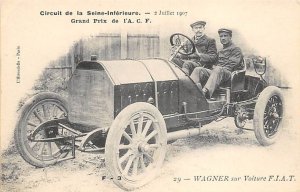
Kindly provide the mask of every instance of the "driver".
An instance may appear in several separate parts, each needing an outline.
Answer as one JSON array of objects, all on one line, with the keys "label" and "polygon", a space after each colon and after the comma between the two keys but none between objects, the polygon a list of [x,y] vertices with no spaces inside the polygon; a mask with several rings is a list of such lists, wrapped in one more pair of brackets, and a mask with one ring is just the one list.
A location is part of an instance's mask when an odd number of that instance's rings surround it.
[{"label": "driver", "polygon": [[[191,74],[195,67],[200,67],[211,68],[213,64],[217,61],[217,52],[216,43],[214,39],[210,38],[204,34],[206,22],[204,21],[198,21],[190,25],[195,35],[192,39],[193,43],[195,44],[195,48],[196,52],[188,56],[178,53],[177,57],[173,58],[173,62],[180,66],[185,73],[189,75]],[[186,45],[186,49],[191,49],[190,45]]]},{"label": "driver", "polygon": [[218,30],[220,41],[223,45],[223,49],[218,52],[218,60],[217,64],[212,67],[212,70],[203,68],[204,67],[199,67],[195,68],[195,69],[191,75],[191,79],[196,83],[199,88],[202,88],[202,85],[206,82],[205,86],[202,90],[206,98],[210,98],[217,87],[221,84],[231,79],[231,72],[243,68],[243,55],[241,49],[232,43],[231,37],[232,38],[232,30],[222,28]]}]

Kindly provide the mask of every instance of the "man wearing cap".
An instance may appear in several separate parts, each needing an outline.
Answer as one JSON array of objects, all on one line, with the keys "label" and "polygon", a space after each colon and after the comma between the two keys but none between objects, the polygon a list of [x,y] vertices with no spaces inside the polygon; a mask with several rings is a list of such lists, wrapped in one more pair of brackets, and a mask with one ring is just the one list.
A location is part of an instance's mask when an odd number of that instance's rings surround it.
[{"label": "man wearing cap", "polygon": [[173,59],[173,62],[180,66],[185,73],[190,75],[196,66],[197,67],[202,67],[211,68],[213,64],[217,61],[217,52],[216,43],[214,39],[210,38],[204,34],[206,22],[204,21],[198,21],[190,25],[195,35],[192,39],[195,45],[196,52],[194,54],[190,55],[187,56],[178,54],[179,55],[178,57]]},{"label": "man wearing cap", "polygon": [[232,30],[222,28],[218,30],[220,41],[223,45],[223,49],[218,52],[218,60],[217,64],[213,66],[212,70],[201,67],[196,67],[191,75],[191,78],[198,86],[202,88],[202,85],[205,85],[202,90],[204,94],[207,98],[210,98],[217,87],[221,84],[231,79],[231,72],[243,68],[243,57],[241,49],[233,44],[231,39],[232,37]]}]

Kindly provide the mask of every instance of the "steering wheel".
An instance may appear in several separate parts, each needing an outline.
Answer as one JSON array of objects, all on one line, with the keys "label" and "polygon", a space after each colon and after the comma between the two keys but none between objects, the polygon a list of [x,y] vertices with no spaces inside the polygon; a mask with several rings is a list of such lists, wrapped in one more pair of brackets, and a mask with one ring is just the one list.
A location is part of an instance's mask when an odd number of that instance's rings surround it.
[{"label": "steering wheel", "polygon": [[195,53],[195,45],[193,41],[188,37],[187,36],[180,33],[176,33],[170,36],[170,44],[174,47],[176,48],[174,55],[177,55],[175,54],[179,53],[183,55],[190,55],[194,53]]}]

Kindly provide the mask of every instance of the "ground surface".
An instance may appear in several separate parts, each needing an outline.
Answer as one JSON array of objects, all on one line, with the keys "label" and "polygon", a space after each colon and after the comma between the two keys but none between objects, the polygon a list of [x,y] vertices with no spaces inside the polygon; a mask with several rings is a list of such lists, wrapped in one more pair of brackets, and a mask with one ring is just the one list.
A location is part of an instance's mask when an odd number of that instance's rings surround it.
[{"label": "ground surface", "polygon": [[[168,146],[167,156],[160,177],[137,191],[193,191],[200,188],[204,191],[216,191],[220,186],[223,191],[236,190],[240,187],[252,191],[254,187],[264,189],[275,189],[279,187],[284,187],[285,189],[297,187],[297,181],[275,182],[244,181],[244,176],[248,175],[251,176],[288,175],[295,175],[298,180],[296,171],[299,170],[299,150],[294,146],[297,146],[299,139],[296,129],[287,125],[282,135],[277,143],[268,147],[261,147],[256,140],[253,132],[247,131],[240,133],[234,126],[233,119],[229,118],[220,122],[211,124],[203,128],[201,136],[197,136],[185,139],[181,139]],[[50,167],[44,168],[35,168],[25,163],[13,147],[2,154],[1,172],[2,191],[59,191],[70,192],[93,191],[122,191],[109,180],[101,180],[102,176],[107,175],[105,168],[100,162],[101,155],[89,154],[78,152],[76,159],[62,162]],[[194,176],[211,176],[209,175],[236,177],[241,177],[241,181],[230,182],[214,181],[194,181]],[[253,122],[248,122],[246,126],[251,127]],[[181,178],[180,182],[173,180],[176,178]],[[266,184],[269,188],[263,188]]]}]

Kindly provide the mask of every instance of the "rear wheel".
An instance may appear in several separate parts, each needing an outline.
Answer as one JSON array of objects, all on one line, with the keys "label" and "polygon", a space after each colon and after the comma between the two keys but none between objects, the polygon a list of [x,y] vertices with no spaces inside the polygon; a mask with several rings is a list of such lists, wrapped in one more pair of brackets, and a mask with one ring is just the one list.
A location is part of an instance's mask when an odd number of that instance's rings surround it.
[{"label": "rear wheel", "polygon": [[108,133],[105,148],[105,161],[107,169],[112,175],[114,182],[123,189],[128,190],[133,190],[146,184],[156,177],[159,172],[165,158],[167,142],[167,132],[165,122],[159,110],[152,105],[151,104],[138,102],[130,105],[121,111],[115,119]]},{"label": "rear wheel", "polygon": [[255,135],[257,139],[261,145],[270,145],[274,143],[278,137],[280,132],[282,128],[282,120],[284,113],[284,104],[283,97],[282,93],[280,89],[274,86],[269,86],[262,91],[255,106],[254,116],[253,119]]},{"label": "rear wheel", "polygon": [[[25,161],[34,166],[43,167],[56,163],[58,159],[63,157],[67,155],[69,151],[63,141],[44,142],[38,141],[36,142],[29,139],[29,135],[40,125],[45,122],[49,120],[57,119],[66,117],[68,112],[67,105],[66,101],[58,95],[54,93],[49,93],[45,92],[36,95],[29,100],[25,104],[21,109],[21,112],[19,120],[15,129],[14,138],[16,146],[20,154]],[[35,139],[43,139],[56,137],[59,134],[64,134],[59,132],[57,126],[53,125],[48,125],[45,129],[39,131],[35,137]]]}]

